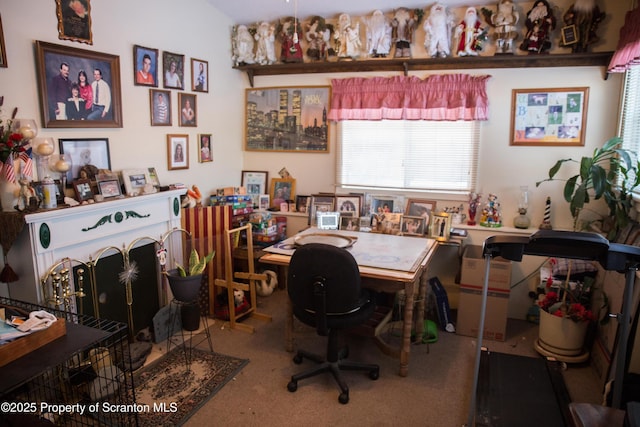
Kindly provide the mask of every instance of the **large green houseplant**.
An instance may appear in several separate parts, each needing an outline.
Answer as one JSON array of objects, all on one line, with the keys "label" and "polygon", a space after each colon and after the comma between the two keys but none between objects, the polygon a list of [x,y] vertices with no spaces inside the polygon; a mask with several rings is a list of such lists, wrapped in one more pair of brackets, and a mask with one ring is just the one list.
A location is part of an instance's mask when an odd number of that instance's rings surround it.
[{"label": "large green houseplant", "polygon": [[635,153],[622,148],[622,139],[618,137],[610,138],[601,148],[595,149],[592,156],[584,156],[578,161],[571,158],[558,160],[549,171],[549,178],[536,183],[536,187],[544,182],[562,180],[555,177],[564,164],[579,164],[579,172],[566,180],[563,193],[565,199],[569,204],[570,211],[574,221],[574,230],[585,230],[589,225],[580,223],[580,215],[586,204],[592,200],[604,199],[609,210],[609,214],[602,219],[601,229],[609,239],[614,238],[620,229],[627,225],[630,220],[630,211],[632,207],[632,192],[640,183],[640,177],[637,173],[640,169],[640,163]]}]

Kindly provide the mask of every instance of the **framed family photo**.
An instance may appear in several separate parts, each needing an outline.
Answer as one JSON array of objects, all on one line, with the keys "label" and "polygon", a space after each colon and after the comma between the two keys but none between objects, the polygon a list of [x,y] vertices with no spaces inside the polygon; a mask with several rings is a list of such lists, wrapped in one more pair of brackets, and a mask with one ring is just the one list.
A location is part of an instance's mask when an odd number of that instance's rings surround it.
[{"label": "framed family photo", "polygon": [[192,91],[199,92],[203,92],[207,93],[209,91],[208,88],[209,75],[208,62],[203,60],[192,58],[191,61],[191,73]]},{"label": "framed family photo", "polygon": [[271,180],[270,192],[269,192],[271,203],[271,207],[275,208],[280,209],[282,203],[286,203],[288,204],[290,200],[295,200],[295,186],[296,182],[295,179],[273,178]]},{"label": "framed family photo", "polygon": [[589,92],[589,87],[578,87],[574,88],[526,89],[512,89],[512,96],[511,139],[510,145],[519,146],[583,146],[585,142],[586,121]]},{"label": "framed family photo", "polygon": [[211,142],[212,134],[198,134],[199,148],[199,162],[203,163],[206,162],[212,162],[213,160]]},{"label": "framed family photo", "polygon": [[118,56],[43,42],[36,41],[37,74],[39,85],[39,96],[43,128],[93,128],[122,127],[122,113],[120,71],[120,62]]},{"label": "framed family photo", "polygon": [[[271,151],[294,152],[329,153],[329,124],[326,118],[326,113],[329,107],[330,95],[330,86],[304,86],[302,87],[276,87],[246,90],[246,105],[245,148],[249,151]],[[277,120],[269,120],[274,111],[285,115]]]},{"label": "framed family photo", "polygon": [[351,196],[335,196],[335,202],[336,210],[343,214],[347,213],[353,216],[359,217],[361,209],[361,197],[359,196],[349,195]]},{"label": "framed family photo", "polygon": [[189,169],[188,144],[189,135],[173,134],[169,134],[167,137],[167,146],[168,170]]},{"label": "framed family photo", "polygon": [[87,201],[94,198],[93,191],[91,187],[91,181],[87,179],[80,179],[73,181],[73,186],[77,202],[81,202]]},{"label": "framed family photo", "polygon": [[58,20],[58,38],[62,40],[69,40],[88,44],[92,46],[91,11],[90,0],[56,0],[56,13]]},{"label": "framed family photo", "polygon": [[150,110],[151,126],[172,126],[171,103],[171,92],[167,90],[154,89],[150,89],[149,93],[150,95]]},{"label": "framed family photo", "polygon": [[426,222],[426,218],[417,216],[409,216],[405,215],[402,219],[402,223],[401,227],[403,235],[417,236],[421,236],[425,234],[425,224],[429,224]]},{"label": "framed family photo", "polygon": [[66,182],[69,187],[75,179],[85,179],[96,180],[96,175],[100,170],[111,170],[109,143],[108,138],[87,138],[71,139],[61,138],[59,141],[59,149],[60,153],[65,155],[66,159],[70,162],[71,168],[67,173]]},{"label": "framed family photo", "polygon": [[184,55],[164,51],[163,54],[163,73],[164,71],[163,80],[163,87],[171,89],[184,89]]},{"label": "framed family photo", "polygon": [[188,127],[196,127],[197,125],[196,95],[180,92],[178,95],[178,101],[180,108],[179,122],[179,126]]},{"label": "framed family photo", "polygon": [[134,61],[134,84],[143,86],[158,87],[158,49],[153,49],[135,45],[133,49]]},{"label": "framed family photo", "polygon": [[407,200],[405,215],[412,217],[420,217],[425,219],[424,224],[425,227],[429,227],[430,223],[430,219],[433,212],[435,212],[436,205],[436,201],[429,200],[423,199],[413,199],[411,198]]}]

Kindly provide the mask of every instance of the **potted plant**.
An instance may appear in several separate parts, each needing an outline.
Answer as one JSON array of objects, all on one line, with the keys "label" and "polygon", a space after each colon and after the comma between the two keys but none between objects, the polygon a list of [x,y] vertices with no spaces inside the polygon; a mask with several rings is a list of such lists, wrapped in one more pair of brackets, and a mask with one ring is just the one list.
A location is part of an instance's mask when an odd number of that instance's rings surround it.
[{"label": "potted plant", "polygon": [[[574,231],[590,228],[605,232],[608,239],[612,239],[630,220],[629,213],[632,207],[632,192],[640,183],[640,177],[637,173],[640,169],[640,163],[633,152],[622,148],[622,139],[618,137],[610,138],[601,148],[595,149],[592,156],[583,156],[579,162],[571,158],[558,160],[549,171],[549,178],[536,183],[536,187],[547,181],[557,181],[555,177],[565,163],[579,163],[579,172],[567,179],[564,188],[564,198],[569,204],[570,211],[574,221]],[[603,198],[610,214],[600,220],[600,226],[588,222],[584,225],[581,221],[580,215],[584,208],[592,199],[597,200]]]},{"label": "potted plant", "polygon": [[201,258],[195,248],[191,250],[187,269],[180,264],[176,264],[176,268],[165,272],[173,295],[176,300],[183,302],[191,302],[197,299],[202,280],[203,272],[208,262],[212,260],[215,255],[215,251]]}]

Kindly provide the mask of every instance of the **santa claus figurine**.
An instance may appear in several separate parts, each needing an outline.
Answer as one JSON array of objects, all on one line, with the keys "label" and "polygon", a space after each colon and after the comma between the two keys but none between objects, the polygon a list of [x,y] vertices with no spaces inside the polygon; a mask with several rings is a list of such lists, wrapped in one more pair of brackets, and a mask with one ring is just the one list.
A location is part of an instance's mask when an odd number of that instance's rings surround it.
[{"label": "santa claus figurine", "polygon": [[545,0],[539,0],[534,3],[532,8],[528,13],[525,23],[527,30],[526,34],[522,43],[519,49],[527,51],[531,54],[538,54],[547,53],[551,47],[551,43],[550,39],[551,31],[556,27],[556,20],[554,16],[550,4]]},{"label": "santa claus figurine", "polygon": [[389,54],[391,47],[392,28],[390,23],[381,10],[376,10],[366,22],[367,32],[366,31],[367,45],[367,51],[370,56],[376,58],[384,58]]},{"label": "santa claus figurine", "polygon": [[463,21],[456,27],[455,34],[458,39],[458,45],[457,52],[458,56],[477,56],[479,51],[482,50],[482,43],[486,38],[486,32],[481,26],[481,22],[478,16],[477,10],[473,7],[469,7],[466,11]]},{"label": "santa claus figurine", "polygon": [[453,17],[442,3],[436,3],[431,7],[429,16],[425,21],[423,25],[425,33],[425,48],[431,57],[448,57],[451,53],[451,37],[453,25]]},{"label": "santa claus figurine", "polygon": [[517,38],[516,25],[519,20],[519,15],[512,0],[498,0],[497,11],[489,14],[488,10],[483,8],[482,11],[486,15],[487,21],[495,28],[496,50],[496,54],[513,54],[513,41]]},{"label": "santa claus figurine", "polygon": [[392,22],[393,32],[393,38],[395,42],[395,50],[394,57],[398,58],[402,57],[407,58],[411,57],[411,45],[413,38],[416,25],[416,20],[413,11],[410,11],[408,8],[402,7],[395,10]]},{"label": "santa claus figurine", "polygon": [[605,18],[606,14],[600,10],[596,4],[596,0],[576,0],[575,2],[564,15],[563,19],[567,27],[563,28],[563,35],[568,26],[575,26],[575,37],[571,37],[568,41],[564,36],[561,46],[566,47],[571,47],[573,53],[587,52],[589,45],[600,40],[596,33],[599,23]]}]

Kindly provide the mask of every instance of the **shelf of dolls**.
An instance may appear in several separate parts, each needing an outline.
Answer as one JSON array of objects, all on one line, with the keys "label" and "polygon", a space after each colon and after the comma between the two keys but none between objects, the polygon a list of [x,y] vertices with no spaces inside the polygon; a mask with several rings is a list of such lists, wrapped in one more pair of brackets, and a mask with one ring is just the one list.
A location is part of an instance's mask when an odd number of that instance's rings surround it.
[{"label": "shelf of dolls", "polygon": [[[607,67],[614,52],[607,52],[528,55],[502,55],[467,57],[425,58],[384,58],[360,60],[328,61],[288,63],[279,63],[268,65],[251,64],[234,66],[233,68],[246,73],[249,79],[250,86],[254,87],[254,77],[260,76],[314,73],[336,73],[386,71],[394,71],[403,72],[406,76],[409,71],[428,70],[448,70],[510,68],[598,66]],[[604,79],[608,76],[605,68]]]}]

